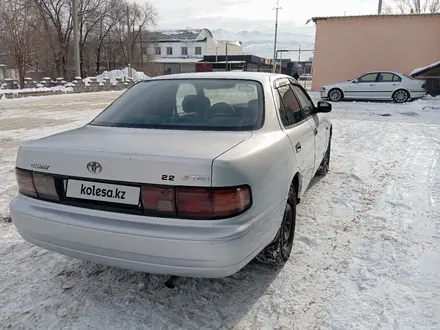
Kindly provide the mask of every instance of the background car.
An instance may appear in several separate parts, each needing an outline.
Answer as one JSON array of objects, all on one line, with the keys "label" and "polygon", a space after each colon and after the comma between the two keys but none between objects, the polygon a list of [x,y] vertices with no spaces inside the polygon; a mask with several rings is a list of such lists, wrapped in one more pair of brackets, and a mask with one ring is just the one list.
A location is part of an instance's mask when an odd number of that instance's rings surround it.
[{"label": "background car", "polygon": [[332,101],[336,102],[345,99],[378,100],[392,100],[398,103],[404,103],[412,99],[420,98],[426,95],[425,85],[425,81],[416,80],[404,74],[397,72],[384,71],[382,72],[372,72],[366,73],[353,80],[339,83],[324,85],[321,90],[321,98],[327,98]]}]

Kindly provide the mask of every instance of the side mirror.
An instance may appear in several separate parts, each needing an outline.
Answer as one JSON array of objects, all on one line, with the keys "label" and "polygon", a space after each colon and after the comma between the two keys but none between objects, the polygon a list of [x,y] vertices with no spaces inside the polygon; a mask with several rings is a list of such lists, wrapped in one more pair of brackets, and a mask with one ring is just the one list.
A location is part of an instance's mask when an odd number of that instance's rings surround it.
[{"label": "side mirror", "polygon": [[330,102],[323,101],[319,101],[317,105],[318,106],[314,108],[313,114],[320,113],[326,113],[331,112],[332,108],[332,104],[328,103]]},{"label": "side mirror", "polygon": [[352,83],[357,84],[359,81],[356,79],[352,81]]}]

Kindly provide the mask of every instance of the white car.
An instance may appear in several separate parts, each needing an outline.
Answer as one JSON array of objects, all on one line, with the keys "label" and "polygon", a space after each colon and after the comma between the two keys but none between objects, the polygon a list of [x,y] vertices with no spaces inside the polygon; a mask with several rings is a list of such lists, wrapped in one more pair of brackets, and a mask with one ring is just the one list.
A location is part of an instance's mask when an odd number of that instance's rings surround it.
[{"label": "white car", "polygon": [[372,72],[366,73],[355,79],[340,83],[324,85],[321,90],[321,98],[328,99],[335,102],[345,99],[376,100],[392,100],[398,103],[404,103],[412,99],[424,97],[426,94],[424,81],[416,80],[408,76],[401,73],[384,71],[385,72]]},{"label": "white car", "polygon": [[326,175],[329,166],[332,125],[324,113],[331,111],[331,104],[322,101],[316,107],[302,87],[289,76],[265,73],[225,72],[221,73],[198,73],[162,76],[138,83],[123,94],[91,122],[83,127],[30,142],[21,146],[17,154],[16,171],[19,193],[10,206],[13,222],[24,239],[42,248],[85,260],[144,272],[196,277],[222,277],[234,274],[258,255],[274,257],[270,262],[280,265],[288,259],[292,248],[296,217],[296,207],[316,173]]}]

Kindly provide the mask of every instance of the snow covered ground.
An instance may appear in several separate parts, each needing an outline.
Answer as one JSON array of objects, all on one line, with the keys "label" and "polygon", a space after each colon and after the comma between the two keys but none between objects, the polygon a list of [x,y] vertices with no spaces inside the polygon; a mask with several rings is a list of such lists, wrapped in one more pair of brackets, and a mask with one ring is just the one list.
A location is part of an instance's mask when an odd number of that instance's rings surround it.
[{"label": "snow covered ground", "polygon": [[18,329],[278,329],[440,329],[440,99],[422,100],[406,104],[348,102],[335,104],[331,115],[334,125],[331,171],[326,177],[315,181],[298,208],[297,233],[292,257],[283,269],[276,271],[265,265],[253,263],[235,275],[224,279],[186,279],[175,291],[163,287],[165,277],[117,269],[72,259],[42,250],[23,241],[8,220],[8,204],[15,194],[14,161],[17,148],[22,142],[85,124],[120,93],[108,92],[0,101],[0,220],[0,259],[0,328]]}]

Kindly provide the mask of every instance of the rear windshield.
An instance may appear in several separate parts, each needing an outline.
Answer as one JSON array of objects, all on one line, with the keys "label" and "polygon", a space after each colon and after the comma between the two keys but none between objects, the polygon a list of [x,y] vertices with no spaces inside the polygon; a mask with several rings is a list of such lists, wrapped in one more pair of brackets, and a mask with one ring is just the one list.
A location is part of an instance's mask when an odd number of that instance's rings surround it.
[{"label": "rear windshield", "polygon": [[194,130],[254,130],[260,128],[263,123],[263,96],[261,84],[255,81],[218,79],[194,79],[192,80],[153,80],[139,83],[128,90],[92,121],[91,125],[121,127]]}]

